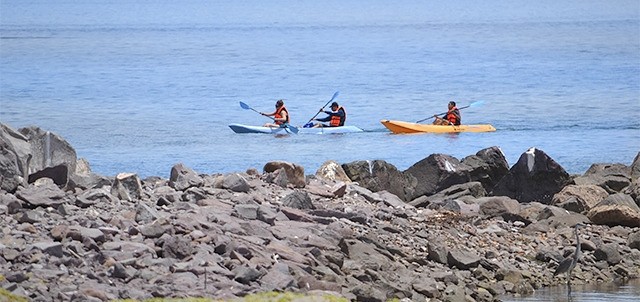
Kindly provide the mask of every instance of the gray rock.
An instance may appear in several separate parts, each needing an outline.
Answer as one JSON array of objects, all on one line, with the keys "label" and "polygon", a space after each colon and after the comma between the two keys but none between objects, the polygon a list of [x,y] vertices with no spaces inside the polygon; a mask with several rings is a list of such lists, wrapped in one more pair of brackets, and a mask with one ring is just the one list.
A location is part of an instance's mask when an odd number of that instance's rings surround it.
[{"label": "gray rock", "polygon": [[521,206],[518,201],[508,197],[502,196],[498,196],[494,197],[488,197],[478,198],[475,202],[479,204],[480,210],[480,214],[491,217],[495,217],[499,216],[504,217],[512,217],[518,215],[521,210]]},{"label": "gray rock", "polygon": [[58,242],[53,242],[47,241],[45,242],[39,242],[32,244],[32,247],[41,251],[49,255],[60,258],[64,256],[63,251],[63,246],[62,244]]},{"label": "gray rock", "polygon": [[346,173],[342,166],[333,160],[325,161],[315,173],[316,176],[326,180],[343,182],[346,183],[351,183],[351,180]]},{"label": "gray rock", "polygon": [[387,301],[387,296],[381,291],[372,286],[368,285],[359,285],[350,290],[351,293],[355,295],[358,301],[381,302]]},{"label": "gray rock", "polygon": [[417,278],[412,285],[412,288],[417,292],[423,295],[428,298],[436,298],[440,297],[440,290],[437,283],[434,279],[428,278]]},{"label": "gray rock", "polygon": [[239,174],[235,173],[225,175],[222,186],[223,188],[228,189],[235,192],[249,192],[251,188],[248,182],[244,177]]},{"label": "gray rock", "polygon": [[21,185],[25,185],[28,177],[28,162],[32,158],[31,149],[28,138],[23,135],[14,129],[0,122],[0,189],[13,193]]},{"label": "gray rock", "polygon": [[631,168],[630,174],[632,179],[636,179],[640,178],[640,152],[638,152],[638,153],[635,157],[630,168]]},{"label": "gray rock", "polygon": [[463,270],[468,270],[472,268],[478,267],[479,263],[480,263],[481,259],[478,255],[471,251],[457,249],[449,251],[447,255],[447,262],[450,267],[456,267]]},{"label": "gray rock", "polygon": [[399,208],[408,207],[412,207],[406,203],[396,195],[386,191],[387,190],[385,190],[378,192],[378,193],[383,202],[388,205],[392,207]]},{"label": "gray rock", "polygon": [[571,182],[569,174],[556,162],[540,149],[532,148],[521,155],[518,161],[493,189],[490,194],[496,196],[507,196],[522,202],[529,202],[536,201],[545,204],[550,204],[554,195]]},{"label": "gray rock", "polygon": [[471,196],[477,198],[486,196],[486,192],[480,182],[472,181],[474,182],[469,182],[452,186],[436,193],[436,194],[429,196],[422,196],[415,199],[408,203],[416,207],[425,207],[432,203],[438,203],[447,200],[457,199],[466,196]]},{"label": "gray rock", "polygon": [[632,248],[639,250],[640,250],[640,231],[637,231],[629,235],[627,242],[629,247]]},{"label": "gray rock", "polygon": [[5,205],[6,207],[7,214],[15,214],[19,212],[22,208],[23,206],[20,200],[14,195],[8,194],[4,194],[0,193],[0,203],[1,205]]},{"label": "gray rock", "polygon": [[554,195],[552,200],[552,204],[577,213],[585,213],[609,195],[602,187],[594,185],[568,185],[559,192]]},{"label": "gray rock", "polygon": [[29,162],[29,170],[31,173],[28,180],[32,182],[41,177],[48,177],[53,179],[55,183],[61,186],[65,186],[72,173],[75,173],[76,168],[77,156],[75,151],[67,141],[60,136],[52,132],[43,130],[38,127],[29,127],[19,129],[20,133],[27,137],[31,148],[31,153],[33,156]]},{"label": "gray rock", "polygon": [[159,223],[154,223],[156,222],[140,227],[140,234],[141,234],[146,238],[159,238],[170,230],[170,227]]},{"label": "gray rock", "polygon": [[170,175],[169,184],[171,187],[179,191],[183,191],[189,188],[201,186],[204,182],[203,178],[198,175],[195,171],[190,168],[185,166],[181,162],[172,167]]},{"label": "gray rock", "polygon": [[45,181],[41,180],[33,184],[31,184],[25,188],[21,188],[16,192],[16,196],[27,204],[32,207],[54,207],[62,204],[68,201],[65,192],[58,188],[51,180]]},{"label": "gray rock", "polygon": [[405,175],[409,175],[416,180],[416,184],[412,188],[411,192],[405,200],[411,200],[424,195],[431,195],[457,184],[465,183],[471,181],[469,173],[469,167],[459,162],[459,160],[451,156],[443,154],[433,154],[416,163],[403,172]]},{"label": "gray rock", "polygon": [[479,151],[474,155],[466,157],[460,162],[468,167],[470,179],[472,181],[481,183],[485,191],[490,191],[509,171],[509,165],[503,153],[498,147],[494,146]]},{"label": "gray rock", "polygon": [[141,199],[143,190],[142,189],[141,181],[137,175],[133,173],[119,173],[115,178],[113,185],[111,189],[111,194],[119,199],[128,201],[132,201]]},{"label": "gray rock", "polygon": [[605,244],[599,247],[594,251],[594,255],[595,259],[599,261],[601,260],[606,261],[610,265],[614,265],[619,263],[623,260],[618,250],[618,245],[614,243],[608,243],[610,244]]},{"label": "gray rock", "polygon": [[446,246],[442,245],[442,243],[438,241],[430,241],[427,247],[428,249],[428,259],[432,261],[433,261],[446,265],[448,264],[448,252]]},{"label": "gray rock", "polygon": [[355,161],[341,165],[347,175],[353,182],[357,182],[362,187],[374,192],[385,190],[395,195],[404,200],[408,200],[407,192],[406,188],[414,187],[415,180],[405,175],[401,172],[393,165],[382,160],[376,160],[372,161]]},{"label": "gray rock", "polygon": [[265,274],[260,279],[260,281],[263,285],[267,291],[271,291],[275,290],[282,291],[288,289],[293,289],[298,287],[296,281],[289,271],[289,266],[284,263],[277,263]]},{"label": "gray rock", "polygon": [[587,216],[593,223],[612,226],[621,225],[619,226],[640,227],[640,213],[638,207],[630,196],[623,194],[615,194],[610,196],[591,209],[587,214]]},{"label": "gray rock", "polygon": [[194,250],[192,246],[190,241],[184,238],[178,237],[169,237],[162,246],[163,257],[167,258],[168,257],[178,259],[183,259],[193,254]]},{"label": "gray rock", "polygon": [[307,192],[299,191],[295,191],[285,196],[281,200],[282,204],[285,206],[297,209],[314,209],[315,207],[312,202]]},{"label": "gray rock", "polygon": [[117,198],[110,193],[107,189],[101,188],[97,188],[91,189],[85,191],[81,194],[77,196],[75,204],[79,207],[86,208],[99,203],[104,203],[109,204],[117,202]]},{"label": "gray rock", "polygon": [[254,204],[236,204],[238,205],[234,205],[234,209],[238,217],[245,219],[257,219],[258,217],[258,210],[261,206]]},{"label": "gray rock", "polygon": [[249,284],[249,283],[257,280],[264,275],[264,273],[253,267],[246,266],[242,265],[244,266],[239,266],[232,270],[233,273],[235,273],[234,280],[239,282],[243,284]]},{"label": "gray rock", "polygon": [[149,223],[163,216],[155,209],[148,205],[143,203],[138,203],[135,208],[136,212],[135,217],[135,221],[142,224],[147,223]]},{"label": "gray rock", "polygon": [[277,214],[275,210],[270,207],[263,205],[258,208],[257,213],[257,219],[271,225],[274,225],[276,220]]},{"label": "gray rock", "polygon": [[613,194],[621,191],[631,183],[631,168],[623,164],[594,164],[587,170],[583,176],[577,177],[574,180],[577,185],[597,185],[605,189],[608,193]]},{"label": "gray rock", "polygon": [[263,171],[267,173],[271,173],[276,171],[284,167],[289,184],[290,182],[294,187],[301,188],[305,187],[306,183],[305,179],[304,168],[301,166],[292,163],[281,161],[273,161],[268,163],[263,167]]}]

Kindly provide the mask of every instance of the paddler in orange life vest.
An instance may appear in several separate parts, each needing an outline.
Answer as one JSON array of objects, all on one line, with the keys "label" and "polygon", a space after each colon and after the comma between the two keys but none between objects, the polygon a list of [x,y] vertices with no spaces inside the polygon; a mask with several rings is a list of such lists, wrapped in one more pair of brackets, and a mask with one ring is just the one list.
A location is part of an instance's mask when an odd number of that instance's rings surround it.
[{"label": "paddler in orange life vest", "polygon": [[263,126],[265,127],[282,127],[290,122],[290,117],[288,113],[288,111],[284,105],[284,104],[283,100],[278,100],[275,105],[275,111],[271,113],[259,113],[265,116],[273,116],[274,118],[274,123],[267,123]]},{"label": "paddler in orange life vest", "polygon": [[443,117],[439,117],[436,115],[434,115],[435,121],[432,123],[435,125],[460,125],[461,123],[461,117],[459,109],[456,107],[456,103],[454,101],[450,101],[448,105],[448,111]]},{"label": "paddler in orange life vest", "polygon": [[330,122],[327,124],[318,123],[313,126],[314,128],[323,127],[333,127],[344,126],[346,119],[346,112],[344,108],[340,106],[336,101],[331,104],[331,111],[325,111],[321,108],[319,112],[323,112],[329,115],[324,118],[319,119],[315,119],[316,121],[323,122]]}]

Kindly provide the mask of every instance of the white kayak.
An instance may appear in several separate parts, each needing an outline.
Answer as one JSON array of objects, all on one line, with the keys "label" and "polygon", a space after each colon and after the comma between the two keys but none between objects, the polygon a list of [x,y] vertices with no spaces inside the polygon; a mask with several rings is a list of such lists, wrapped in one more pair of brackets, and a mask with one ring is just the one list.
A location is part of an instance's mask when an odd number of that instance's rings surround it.
[{"label": "white kayak", "polygon": [[[295,133],[288,128],[282,127],[277,128],[273,127],[254,126],[239,124],[229,124],[229,127],[236,133],[255,133],[278,134],[288,134]],[[363,132],[364,130],[355,126],[341,126],[339,127],[333,127],[311,128],[296,127],[298,130],[298,134],[337,134],[350,133]]]}]

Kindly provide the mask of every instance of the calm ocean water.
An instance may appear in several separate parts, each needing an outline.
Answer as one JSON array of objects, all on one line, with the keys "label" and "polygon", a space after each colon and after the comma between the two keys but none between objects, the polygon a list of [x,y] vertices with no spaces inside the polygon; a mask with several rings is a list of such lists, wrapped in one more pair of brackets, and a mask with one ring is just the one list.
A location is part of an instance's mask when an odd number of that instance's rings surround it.
[{"label": "calm ocean water", "polygon": [[[619,162],[630,164],[640,149],[640,5],[638,1],[457,1],[445,4],[440,1],[179,1],[49,1],[1,0],[0,5],[0,121],[17,128],[33,124],[60,134],[74,146],[79,156],[88,159],[96,173],[112,176],[120,172],[135,172],[144,177],[154,175],[168,177],[172,165],[181,162],[201,173],[229,172],[261,167],[269,160],[285,160],[301,164],[311,174],[326,160],[332,159],[342,163],[358,160],[383,159],[403,170],[432,153],[446,153],[461,158],[493,145],[501,147],[511,165],[531,146],[541,148],[571,173],[582,173],[594,162]],[[260,125],[269,120],[238,105],[240,100],[263,112],[271,110],[276,99],[285,98],[295,126],[305,124],[336,91],[341,91],[337,100],[348,109],[348,123],[363,128],[367,133],[340,135],[302,135],[285,137],[234,134],[226,125],[233,123]],[[378,121],[384,119],[415,121],[446,110],[448,100],[456,100],[461,107],[482,99],[483,104],[462,111],[464,123],[491,123],[498,129],[496,133],[448,135],[390,135]]]}]

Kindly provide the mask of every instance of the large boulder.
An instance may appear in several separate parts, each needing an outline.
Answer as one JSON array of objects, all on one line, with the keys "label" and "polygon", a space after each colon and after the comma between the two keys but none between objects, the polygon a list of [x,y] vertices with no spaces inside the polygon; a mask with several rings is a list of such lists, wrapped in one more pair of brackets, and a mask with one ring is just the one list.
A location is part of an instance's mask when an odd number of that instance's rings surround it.
[{"label": "large boulder", "polygon": [[10,192],[15,192],[19,185],[25,185],[28,177],[28,159],[32,157],[31,150],[28,138],[7,125],[0,123],[0,189]]},{"label": "large boulder", "polygon": [[494,217],[499,216],[505,218],[505,220],[510,220],[514,217],[518,216],[521,210],[521,204],[516,200],[507,197],[501,196],[495,197],[486,197],[478,198],[476,202],[479,204],[480,214],[490,217]]},{"label": "large boulder", "polygon": [[[63,187],[74,172],[75,174],[77,158],[76,152],[70,144],[60,136],[52,132],[43,130],[38,127],[32,126],[33,127],[22,128],[18,131],[28,139],[31,149],[32,158],[29,162],[29,181],[30,183],[40,178],[45,177],[53,179],[55,183]],[[35,177],[31,176],[33,174],[39,175]]]},{"label": "large boulder", "polygon": [[345,183],[350,183],[351,181],[342,166],[333,160],[330,160],[323,163],[320,168],[316,171],[315,175],[323,179],[333,181],[341,181]]},{"label": "large boulder", "polygon": [[71,176],[68,182],[68,188],[72,189],[79,188],[83,190],[94,188],[100,188],[106,186],[110,186],[114,180],[111,179],[93,172],[92,172],[89,164],[87,160],[83,158],[79,158],[76,164],[76,171]]},{"label": "large boulder", "polygon": [[634,160],[631,166],[631,171],[630,171],[632,179],[636,180],[640,178],[640,152],[638,152],[638,153],[634,159]]},{"label": "large boulder", "polygon": [[43,178],[25,187],[20,187],[16,193],[16,197],[25,202],[27,207],[31,208],[40,207],[54,207],[70,202],[70,197],[56,185],[55,185],[51,179]]},{"label": "large boulder", "polygon": [[385,190],[399,197],[404,200],[410,200],[411,196],[408,196],[406,189],[413,186],[412,178],[408,178],[393,165],[382,160],[375,160],[373,161],[355,161],[341,165],[348,177],[354,182],[358,182],[359,185],[372,191],[377,192]]},{"label": "large boulder", "polygon": [[469,167],[469,175],[472,181],[476,181],[480,182],[486,191],[490,191],[509,171],[509,165],[503,153],[499,148],[494,146],[495,147],[486,148],[479,151],[474,155],[468,156],[462,159],[461,163]]},{"label": "large boulder", "polygon": [[579,185],[597,185],[603,188],[611,194],[620,192],[631,183],[631,167],[619,163],[609,164],[600,163],[598,164],[594,164],[581,176],[574,179],[575,183]]},{"label": "large boulder", "polygon": [[408,175],[416,179],[416,183],[411,190],[408,190],[406,200],[411,200],[424,195],[432,195],[437,192],[457,184],[465,183],[471,181],[468,166],[460,164],[459,160],[449,155],[441,154],[433,154],[416,163],[403,172]]},{"label": "large boulder", "polygon": [[558,206],[567,210],[579,213],[584,213],[589,210],[605,198],[609,196],[609,193],[600,186],[592,185],[568,185],[561,190],[560,192],[555,194],[552,199],[552,205]]},{"label": "large boulder", "polygon": [[37,127],[22,128],[17,131],[4,124],[0,124],[0,166],[1,188],[9,192],[14,192],[18,185],[23,185],[27,183],[32,183],[41,178],[50,178],[60,187],[66,186],[69,179],[75,173],[77,157],[75,151],[68,142],[61,137],[49,131],[44,131]]},{"label": "large boulder", "polygon": [[296,164],[282,161],[273,161],[266,163],[262,170],[266,173],[272,173],[280,169],[284,169],[286,173],[286,177],[289,183],[298,188],[302,188],[306,186],[305,176],[303,167]]},{"label": "large boulder", "polygon": [[461,184],[452,186],[436,193],[436,194],[429,196],[422,196],[412,200],[409,204],[416,207],[424,207],[428,206],[433,203],[439,203],[448,200],[452,200],[464,197],[469,196],[476,198],[485,197],[487,193],[480,182],[470,182]]},{"label": "large boulder", "polygon": [[198,175],[195,171],[181,163],[178,163],[172,167],[170,175],[169,184],[170,186],[179,191],[183,191],[191,187],[197,187],[201,186],[204,182],[203,178]]},{"label": "large boulder", "polygon": [[518,161],[493,189],[490,194],[496,196],[507,196],[522,202],[528,202],[537,201],[546,204],[550,204],[554,195],[571,182],[571,177],[563,168],[543,151],[535,148],[531,148],[521,155]]},{"label": "large boulder", "polygon": [[117,198],[122,200],[133,201],[141,199],[143,193],[141,182],[137,174],[131,173],[121,173],[116,176],[110,193]]},{"label": "large boulder", "polygon": [[620,193],[609,196],[594,207],[587,213],[587,217],[595,224],[599,224],[613,226],[617,226],[640,227],[640,209],[633,199],[628,195]]},{"label": "large boulder", "polygon": [[631,166],[631,183],[624,192],[630,195],[635,200],[636,204],[640,206],[640,151],[636,156]]}]

